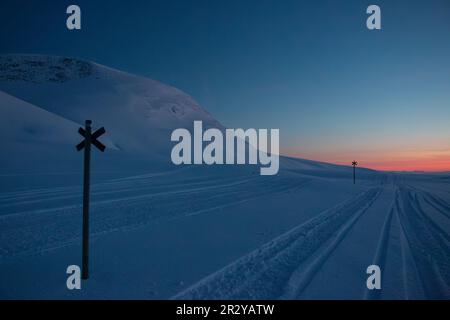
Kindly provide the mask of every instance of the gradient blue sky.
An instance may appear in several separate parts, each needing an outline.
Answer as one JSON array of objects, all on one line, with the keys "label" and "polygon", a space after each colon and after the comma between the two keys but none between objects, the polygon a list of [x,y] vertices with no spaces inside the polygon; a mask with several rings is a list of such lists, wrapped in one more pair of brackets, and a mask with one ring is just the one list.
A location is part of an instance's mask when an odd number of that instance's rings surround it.
[{"label": "gradient blue sky", "polygon": [[[280,128],[282,150],[286,154],[327,161],[347,163],[355,158],[362,164],[373,168],[417,170],[450,170],[450,0],[330,1],[268,0],[240,0],[128,1],[2,0],[0,4],[0,21],[1,53],[34,53],[72,56],[95,61],[112,67],[153,78],[177,87],[188,93],[225,125],[231,127]],[[82,30],[74,32],[65,29],[66,7],[71,4],[79,4],[82,11]],[[366,27],[366,7],[375,3],[382,8],[382,31],[369,31]]]}]

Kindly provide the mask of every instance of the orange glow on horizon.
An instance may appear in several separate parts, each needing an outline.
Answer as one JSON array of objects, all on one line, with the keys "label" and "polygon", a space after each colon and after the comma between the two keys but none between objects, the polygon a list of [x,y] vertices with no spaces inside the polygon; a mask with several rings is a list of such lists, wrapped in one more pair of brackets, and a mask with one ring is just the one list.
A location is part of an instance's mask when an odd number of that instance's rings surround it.
[{"label": "orange glow on horizon", "polygon": [[376,153],[374,152],[343,152],[339,154],[334,154],[326,152],[311,152],[307,154],[300,154],[292,152],[281,152],[288,156],[344,165],[350,166],[353,160],[358,161],[360,167],[383,171],[410,171],[439,172],[450,171],[450,148],[449,150],[419,151],[405,151],[383,152]]},{"label": "orange glow on horizon", "polygon": [[[450,159],[443,161],[424,162],[423,160],[403,160],[379,162],[363,161],[359,161],[359,166],[376,170],[383,171],[414,171],[433,172],[437,172],[450,171]],[[334,163],[349,165],[349,164],[338,161]]]}]

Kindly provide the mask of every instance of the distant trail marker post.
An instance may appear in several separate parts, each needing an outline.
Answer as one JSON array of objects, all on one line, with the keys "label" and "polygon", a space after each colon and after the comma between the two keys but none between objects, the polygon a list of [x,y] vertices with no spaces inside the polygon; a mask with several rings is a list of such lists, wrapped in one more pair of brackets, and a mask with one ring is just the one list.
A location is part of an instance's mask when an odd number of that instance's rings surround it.
[{"label": "distant trail marker post", "polygon": [[92,133],[91,120],[86,120],[84,129],[80,127],[78,131],[80,135],[86,138],[76,146],[77,151],[84,149],[84,174],[83,197],[83,227],[82,250],[82,279],[88,279],[89,275],[89,205],[90,183],[90,163],[91,143],[103,153],[106,147],[100,142],[97,139],[106,132],[103,127]]},{"label": "distant trail marker post", "polygon": [[352,163],[353,169],[353,181],[355,185],[356,182],[355,173],[355,169],[358,164],[358,163],[357,161],[353,161]]}]

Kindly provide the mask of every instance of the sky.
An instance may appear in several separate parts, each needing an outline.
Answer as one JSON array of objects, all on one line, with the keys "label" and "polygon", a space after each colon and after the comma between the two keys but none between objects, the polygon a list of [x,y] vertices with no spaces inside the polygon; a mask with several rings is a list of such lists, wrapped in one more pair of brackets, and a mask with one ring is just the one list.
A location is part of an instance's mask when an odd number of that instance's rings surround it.
[{"label": "sky", "polygon": [[[337,0],[302,1],[298,0],[141,0],[124,1],[112,0],[1,0],[0,5],[0,53],[27,53],[69,56],[93,61],[122,70],[152,78],[179,88],[190,95],[224,125],[231,128],[280,128],[281,152],[286,155],[329,162],[348,164],[355,159],[364,167],[386,170],[450,171],[450,0],[391,0],[387,1]],[[82,30],[69,32],[66,27],[66,7],[71,4],[79,4],[82,14]],[[380,5],[382,29],[370,31],[366,27],[366,8],[372,4]]]}]

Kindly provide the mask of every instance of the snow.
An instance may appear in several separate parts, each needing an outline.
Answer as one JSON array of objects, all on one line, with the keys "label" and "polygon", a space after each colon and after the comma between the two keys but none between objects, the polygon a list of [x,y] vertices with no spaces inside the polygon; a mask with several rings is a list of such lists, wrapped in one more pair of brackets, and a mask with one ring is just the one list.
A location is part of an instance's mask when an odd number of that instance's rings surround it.
[{"label": "snow", "polygon": [[[168,133],[176,128],[191,127],[194,120],[202,120],[205,127],[224,128],[212,116],[202,109],[198,105],[191,97],[176,89],[153,80],[129,74],[93,63],[61,57],[25,56],[0,56],[0,66],[2,66],[2,75],[0,79],[0,90],[38,107],[76,123],[83,124],[86,119],[92,120],[94,126],[107,128],[108,136],[118,149],[130,152],[167,154],[169,146],[166,142]],[[64,81],[53,81],[62,72]],[[67,68],[65,68],[66,61],[70,61]]]},{"label": "snow", "polygon": [[[190,97],[178,90],[154,81],[88,62],[60,57],[30,56],[1,56],[0,61],[0,114],[1,146],[7,156],[0,159],[0,299],[78,299],[82,298],[141,299],[450,299],[450,201],[449,174],[389,173],[357,168],[357,184],[353,185],[351,167],[285,157],[281,158],[279,175],[259,176],[256,166],[170,166],[170,133],[173,128],[191,126],[194,120],[202,120],[207,126],[224,128]],[[82,291],[66,289],[66,266],[81,263],[81,155],[74,150],[80,138],[76,131],[86,118],[92,118],[95,127],[105,126],[107,134],[100,139],[108,148],[105,154],[93,153],[91,200],[91,278],[82,284]],[[382,268],[382,291],[369,291],[366,287],[366,269],[373,263]]]}]

